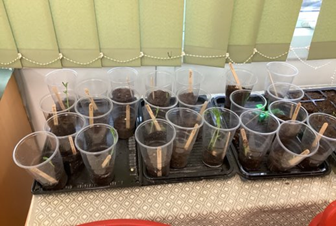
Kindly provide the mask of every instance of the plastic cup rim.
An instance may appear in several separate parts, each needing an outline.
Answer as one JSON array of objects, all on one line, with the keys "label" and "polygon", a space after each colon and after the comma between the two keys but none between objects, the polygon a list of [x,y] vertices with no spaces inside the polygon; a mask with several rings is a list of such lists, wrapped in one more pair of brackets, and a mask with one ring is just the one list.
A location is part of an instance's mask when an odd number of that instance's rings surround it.
[{"label": "plastic cup rim", "polygon": [[188,69],[184,68],[181,68],[175,71],[175,73],[176,76],[175,77],[177,83],[183,87],[186,87],[187,85],[180,83],[176,77],[179,72],[188,71],[191,69],[193,72],[193,73],[195,72],[199,74],[201,79],[200,80],[199,82],[195,83],[193,83],[193,86],[201,85],[201,84],[204,80],[204,75],[200,72],[199,71],[192,68]]},{"label": "plastic cup rim", "polygon": [[[299,70],[293,65],[286,62],[279,62],[274,61],[267,63],[266,66],[269,73],[274,74],[279,76],[288,77],[292,77],[294,78],[299,72]],[[294,70],[296,72],[293,74],[282,74],[277,72],[273,72],[273,70],[271,73],[270,67],[271,65],[275,65],[276,64],[280,65],[285,65]]]},{"label": "plastic cup rim", "polygon": [[182,107],[175,107],[177,108],[173,108],[166,112],[166,116],[165,117],[167,122],[173,125],[175,128],[185,130],[191,130],[195,129],[195,127],[185,127],[177,125],[169,120],[168,117],[169,113],[173,112],[174,111],[180,110],[184,110],[192,112],[192,114],[196,115],[197,117],[201,119],[201,121],[196,128],[196,129],[198,129],[203,126],[204,121],[203,117],[197,112],[191,109]]},{"label": "plastic cup rim", "polygon": [[[107,71],[107,75],[112,75],[113,72],[119,70],[129,70],[133,72],[135,76],[135,78],[133,80],[130,78],[129,82],[133,82],[138,78],[139,74],[137,70],[131,67],[114,67],[116,68],[112,68]],[[126,82],[113,81],[111,77],[112,76],[108,76],[109,78],[109,82],[117,84],[124,84],[128,82],[124,81]]]},{"label": "plastic cup rim", "polygon": [[74,69],[63,68],[62,69],[58,69],[54,70],[51,71],[46,74],[44,80],[46,84],[51,86],[54,84],[50,84],[48,81],[48,76],[52,74],[56,73],[60,71],[68,71],[72,73],[73,73],[73,74],[77,80],[78,75],[77,71],[73,70]]},{"label": "plastic cup rim", "polygon": [[[239,105],[232,100],[233,93],[234,94],[242,91],[246,92],[250,92],[252,96],[251,90],[234,90],[236,91],[232,92],[229,98],[230,98],[231,104],[233,104],[237,107],[244,110],[244,111],[246,110],[255,109],[253,108],[246,108],[240,105]],[[260,97],[264,102],[263,107],[262,105],[263,110],[267,105],[267,101],[266,98],[262,95],[261,94],[253,93],[253,95]]]},{"label": "plastic cup rim", "polygon": [[[238,72],[240,71],[243,72],[247,73],[251,75],[255,81],[252,83],[244,85],[241,86],[245,87],[244,86],[250,87],[249,86],[253,87],[254,85],[258,83],[259,80],[257,76],[249,70],[240,68],[236,68],[235,71]],[[228,77],[230,76],[227,75],[232,74],[231,70],[227,70],[226,73],[226,81],[234,81],[235,85],[236,83],[236,82],[232,76]],[[226,86],[230,85],[226,83]],[[237,75],[238,77],[240,76],[238,75]]]},{"label": "plastic cup rim", "polygon": [[278,119],[273,115],[268,114],[270,115],[268,116],[271,116],[277,123],[278,124],[277,129],[276,129],[272,132],[264,133],[255,131],[249,128],[245,125],[244,124],[242,118],[242,116],[248,113],[253,112],[257,112],[255,111],[262,113],[263,113],[263,111],[256,109],[252,109],[247,111],[242,112],[241,116],[240,114],[241,123],[242,127],[246,130],[247,130],[252,133],[255,133],[263,135],[271,135],[276,133],[279,129],[280,123]]},{"label": "plastic cup rim", "polygon": [[134,94],[133,96],[134,98],[135,96],[136,100],[129,102],[120,102],[113,100],[111,96],[112,92],[110,92],[109,97],[111,100],[113,104],[120,105],[132,105],[137,103],[140,99],[141,98],[139,93],[134,89],[134,86],[132,90]]},{"label": "plastic cup rim", "polygon": [[[94,118],[92,119],[99,119],[104,117],[111,113],[113,109],[113,104],[110,98],[105,96],[100,96],[102,97],[93,97],[93,99],[97,98],[102,99],[106,99],[109,103],[111,107],[110,108],[107,112],[102,115],[92,117]],[[81,114],[78,109],[78,105],[80,102],[81,101],[86,99],[88,98],[83,97],[79,99],[78,98],[78,102],[77,100],[75,107],[75,110],[77,114],[82,116],[86,119],[89,119],[90,117],[86,115]]]},{"label": "plastic cup rim", "polygon": [[[241,124],[241,120],[239,116],[233,111],[229,109],[217,107],[211,107],[207,109],[206,109],[203,114],[202,117],[205,124],[211,128],[217,130],[227,132],[238,129],[239,128]],[[214,126],[207,122],[204,118],[205,113],[213,109],[216,109],[214,108],[218,109],[228,112],[233,115],[238,119],[238,125],[232,128],[219,128]]]},{"label": "plastic cup rim", "polygon": [[[322,116],[331,118],[333,118],[331,119],[336,121],[336,117],[333,116],[325,113],[319,113],[318,112],[310,114],[307,118],[307,123],[312,129],[316,134],[319,134],[319,131],[316,131],[311,125],[310,121],[311,117],[318,115],[322,115]],[[331,141],[335,142],[336,140],[336,138],[326,137],[328,136],[322,135],[321,137],[330,141]]]},{"label": "plastic cup rim", "polygon": [[[50,110],[48,111],[42,108],[42,102],[48,98],[51,97],[51,99],[53,99],[52,97],[53,95],[49,93],[49,94],[44,95],[40,100],[39,105],[41,111],[45,113],[51,114],[54,113]],[[57,114],[61,113],[65,113],[65,112],[69,111],[69,109],[73,108],[77,103],[77,96],[75,92],[73,91],[67,91],[72,94],[75,99],[75,102],[68,108],[67,108],[64,110],[57,111]],[[58,93],[58,94],[62,94],[63,96],[63,93],[59,92]]]},{"label": "plastic cup rim", "polygon": [[[277,118],[280,123],[281,121],[281,123],[285,122],[285,121],[281,119],[274,115],[272,111],[270,111],[272,106],[274,103],[278,103],[282,102],[286,104],[289,103],[294,104],[295,106],[294,110],[295,109],[298,103],[288,100],[284,99],[285,100],[277,100],[273,102],[269,105],[268,110],[269,113]],[[308,114],[307,110],[303,107],[301,105],[300,110],[304,111],[304,112],[306,116],[304,120],[303,121],[295,120],[296,121],[302,122],[306,122],[308,118],[309,115]]]},{"label": "plastic cup rim", "polygon": [[153,92],[153,90],[147,90],[145,95],[143,99],[146,105],[147,103],[150,107],[155,108],[161,109],[164,110],[168,110],[175,107],[178,103],[178,100],[176,96],[175,95],[175,93],[167,89],[155,89],[154,91],[159,90],[163,90],[161,91],[167,92],[172,96],[170,97],[175,97],[175,100],[174,104],[167,107],[162,107],[154,105],[148,102],[147,97],[151,92]]},{"label": "plastic cup rim", "polygon": [[[203,104],[198,104],[192,105],[185,103],[184,102],[180,100],[179,95],[180,95],[182,91],[184,91],[188,90],[188,88],[184,88],[182,89],[181,89],[177,92],[176,97],[178,102],[190,108],[198,107],[203,106],[204,102]],[[203,89],[197,88],[193,88],[193,90],[198,90],[203,92],[206,94],[200,94],[202,95],[206,95],[207,99],[206,101],[209,101],[210,99],[210,94],[206,91]],[[198,96],[200,96],[199,94]]]},{"label": "plastic cup rim", "polygon": [[[279,100],[287,100],[293,102],[298,101],[302,99],[304,95],[304,93],[303,89],[298,86],[291,83],[279,82],[275,82],[277,83],[271,84],[269,85],[267,89],[267,93],[274,99]],[[283,84],[288,85],[289,85],[290,88],[293,87],[297,88],[294,90],[298,90],[301,91],[302,95],[298,98],[293,99],[287,98],[281,98],[274,95],[270,92],[270,88],[274,86],[276,87],[276,85],[285,85]]]}]

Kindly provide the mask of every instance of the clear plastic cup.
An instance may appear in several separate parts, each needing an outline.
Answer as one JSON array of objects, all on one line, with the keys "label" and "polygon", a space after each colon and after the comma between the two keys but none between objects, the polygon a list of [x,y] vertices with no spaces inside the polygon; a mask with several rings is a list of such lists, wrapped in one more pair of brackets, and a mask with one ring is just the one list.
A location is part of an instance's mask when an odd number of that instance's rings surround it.
[{"label": "clear plastic cup", "polygon": [[[149,91],[147,91],[144,97],[145,104],[149,105],[153,113],[156,118],[165,119],[166,113],[171,109],[177,106],[178,101],[174,93],[168,90],[160,89],[159,90]],[[143,110],[143,119],[146,120],[152,119],[151,118],[148,112],[145,107],[141,110]]]},{"label": "clear plastic cup", "polygon": [[211,96],[209,93],[202,89],[193,89],[193,91],[191,94],[187,88],[185,89],[181,89],[177,94],[178,101],[179,103],[179,107],[183,107],[195,110],[195,111],[200,112],[201,109],[205,101],[209,102],[211,98]]},{"label": "clear plastic cup", "polygon": [[243,112],[240,116],[241,122],[240,134],[242,129],[244,129],[246,134],[247,140],[247,144],[240,135],[239,146],[239,161],[243,167],[247,170],[252,171],[259,170],[264,160],[265,155],[269,151],[274,137],[279,127],[279,121],[272,115],[270,115],[263,111],[255,109]]},{"label": "clear plastic cup", "polygon": [[[238,78],[242,88],[243,89],[252,91],[254,86],[258,81],[258,79],[256,75],[249,71],[244,69],[235,69]],[[231,93],[235,91],[235,90],[239,90],[236,80],[235,80],[231,70],[226,71],[226,92],[225,96],[226,96],[225,102],[225,106],[226,108],[230,108],[231,104],[230,97]]]},{"label": "clear plastic cup", "polygon": [[[268,108],[269,113],[275,116],[280,122],[281,123],[285,121],[291,120],[295,111],[296,107],[297,107],[297,103],[283,100],[279,100],[281,101],[276,101],[270,104]],[[301,106],[296,119],[297,121],[304,122],[306,121],[308,116],[308,112]]]},{"label": "clear plastic cup", "polygon": [[176,136],[176,131],[174,127],[169,123],[165,120],[157,119],[157,123],[159,126],[159,128],[156,127],[153,120],[149,120],[144,122],[137,127],[135,134],[135,138],[139,146],[142,157],[144,162],[146,166],[147,172],[149,176],[154,177],[168,176],[170,169],[170,164],[173,146],[173,142]]},{"label": "clear plastic cup", "polygon": [[134,88],[139,76],[138,71],[133,68],[127,67],[117,67],[110,69],[107,73],[107,75],[110,81],[111,90],[112,92],[112,96],[117,96],[117,93],[120,93],[122,90],[119,89],[134,89]]},{"label": "clear plastic cup", "polygon": [[[291,121],[286,121],[281,124],[277,132],[275,141],[273,142],[271,150],[268,159],[268,166],[271,171],[278,172],[286,171],[294,167],[306,158],[310,157],[314,155],[318,149],[319,145],[318,141],[316,142],[317,135],[309,126],[301,122],[295,121],[289,120]],[[300,130],[296,133],[290,132],[294,125],[294,131],[298,126],[299,124]],[[309,150],[306,154],[306,150]]]},{"label": "clear plastic cup", "polygon": [[[112,115],[114,128],[118,131],[119,138],[122,139],[127,139],[134,135],[134,134],[138,112],[138,106],[140,98],[140,96],[134,89],[133,92],[132,101],[128,102],[119,102],[112,99],[113,104]],[[129,111],[129,116],[128,114]]]},{"label": "clear plastic cup", "polygon": [[106,186],[110,184],[114,178],[114,170],[118,139],[118,133],[112,126],[105,124],[98,123],[84,127],[83,129],[79,131],[75,138],[75,144],[77,148],[80,152],[84,162],[85,166],[89,173],[92,182],[98,185],[102,186]]},{"label": "clear plastic cup", "polygon": [[276,83],[269,85],[265,93],[265,97],[268,101],[268,105],[275,101],[280,100],[284,100],[294,102],[298,102],[302,99],[304,95],[304,91],[299,87],[295,85],[288,83]]},{"label": "clear plastic cup", "polygon": [[58,93],[58,94],[64,106],[64,111],[62,108],[57,99],[57,97],[55,102],[54,94],[48,94],[43,97],[40,101],[39,105],[44,115],[45,119],[49,119],[53,114],[52,107],[55,103],[56,107],[56,111],[59,115],[59,113],[71,112],[75,112],[75,106],[77,99],[77,95],[73,92],[68,92],[67,94],[59,92]]},{"label": "clear plastic cup", "polygon": [[238,115],[232,111],[224,108],[213,107],[206,110],[203,115],[204,122],[203,131],[203,163],[210,167],[220,167],[223,163],[223,161],[236,131],[240,125],[240,119]]},{"label": "clear plastic cup", "polygon": [[241,115],[242,112],[253,109],[258,109],[262,110],[266,109],[267,101],[263,95],[257,94],[249,94],[252,92],[249,90],[237,90],[233,92],[232,92],[230,96],[231,105],[230,109],[239,115]]},{"label": "clear plastic cup", "polygon": [[78,75],[76,71],[71,69],[58,69],[50,72],[45,76],[45,82],[47,85],[50,92],[50,94],[54,95],[54,87],[58,88],[57,89],[57,92],[59,92],[63,93],[66,89],[65,85],[67,86],[67,90],[70,91],[74,91],[75,89]]},{"label": "clear plastic cup", "polygon": [[[86,126],[86,122],[84,118],[76,113],[61,113],[56,115],[49,118],[46,122],[44,126],[45,131],[49,131],[56,135],[59,141],[59,150],[61,154],[63,159],[64,165],[66,171],[69,176],[77,174],[80,170],[83,162],[80,154],[73,145],[74,140],[77,133],[85,126]],[[55,124],[55,118],[57,117],[58,124]]]},{"label": "clear plastic cup", "polygon": [[84,80],[76,85],[76,92],[78,99],[85,97],[87,97],[86,91],[84,90],[88,89],[90,96],[93,97],[108,96],[109,86],[108,82],[104,80],[100,79],[86,79],[88,80]]},{"label": "clear plastic cup", "polygon": [[[176,92],[177,92],[182,89],[191,87],[193,89],[200,89],[202,83],[204,79],[204,75],[197,71],[198,70],[191,69],[187,69],[181,68],[182,69],[178,69],[175,73],[175,82]],[[192,82],[193,83],[189,84],[189,76],[190,70],[192,70]]]},{"label": "clear plastic cup", "polygon": [[16,165],[24,169],[37,181],[38,181],[45,190],[55,190],[64,188],[67,182],[67,176],[64,170],[63,162],[58,148],[59,146],[59,142],[56,136],[50,132],[42,131],[37,131],[26,136],[20,140],[14,149],[13,156],[14,161]]},{"label": "clear plastic cup", "polygon": [[315,168],[322,164],[329,156],[334,151],[336,150],[336,117],[323,113],[314,113],[308,116],[307,124],[313,129],[315,133],[319,133],[321,128],[324,123],[328,123],[328,127],[322,136],[321,136],[319,148],[315,154],[309,157],[304,159],[300,164],[301,167],[305,169],[310,169]]},{"label": "clear plastic cup", "polygon": [[[93,99],[95,103],[97,106],[97,110],[93,110],[93,115],[92,119],[94,124],[99,123],[108,124],[112,123],[112,114],[113,104],[110,98],[106,97],[94,97]],[[86,98],[82,98],[77,101],[77,102],[75,106],[76,113],[84,117],[86,121],[86,125],[90,123],[89,108],[90,103],[91,103],[90,99]]]},{"label": "clear plastic cup", "polygon": [[[298,69],[294,66],[288,63],[284,62],[270,62],[266,64],[267,69],[267,73],[268,73],[265,79],[265,90],[267,89],[270,84],[275,83],[281,82],[286,83],[290,83],[290,85],[293,81],[293,80],[298,73]],[[272,78],[272,82],[270,78],[270,76]]]},{"label": "clear plastic cup", "polygon": [[173,91],[173,76],[171,73],[164,71],[159,71],[157,70],[153,72],[146,75],[145,78],[145,86],[146,90],[154,90],[163,89],[171,91]]},{"label": "clear plastic cup", "polygon": [[166,113],[166,117],[167,121],[175,127],[176,131],[176,137],[174,140],[173,151],[170,166],[177,169],[184,168],[188,163],[188,159],[191,152],[199,131],[203,124],[203,120],[201,115],[195,111],[185,108],[173,108]]}]

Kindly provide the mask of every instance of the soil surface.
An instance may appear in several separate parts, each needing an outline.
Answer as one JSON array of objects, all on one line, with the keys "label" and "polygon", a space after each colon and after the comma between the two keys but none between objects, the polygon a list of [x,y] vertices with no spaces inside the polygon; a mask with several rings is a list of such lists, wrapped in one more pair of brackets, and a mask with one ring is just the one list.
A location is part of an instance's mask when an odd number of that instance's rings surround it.
[{"label": "soil surface", "polygon": [[[114,119],[114,128],[117,130],[119,138],[122,139],[127,139],[132,136],[133,136],[135,128],[135,124],[133,123],[130,124],[130,128],[128,130],[126,127],[126,123],[125,116],[119,116],[118,118]],[[136,119],[131,117],[130,120],[130,122],[134,122],[135,120]]]},{"label": "soil surface", "polygon": [[213,150],[212,150],[207,149],[203,151],[203,162],[207,165],[211,167],[220,167],[223,163],[223,161],[222,156],[218,155],[215,154],[219,153]]},{"label": "soil surface", "polygon": [[239,88],[234,85],[228,85],[226,89],[225,100],[225,108],[230,109],[231,105],[230,97],[231,93],[237,90],[239,90]]},{"label": "soil surface", "polygon": [[308,102],[304,103],[305,102],[301,103],[302,105],[302,107],[304,107],[310,115],[312,113],[318,112],[318,108],[315,106],[313,102]]},{"label": "soil surface", "polygon": [[[297,99],[298,98],[301,96],[301,92],[299,91],[293,91],[291,92],[290,92],[288,96],[293,99]],[[301,100],[305,97],[304,95],[303,98]]]},{"label": "soil surface", "polygon": [[244,152],[242,151],[239,152],[239,156],[238,156],[240,164],[247,170],[250,171],[254,171],[259,170],[263,161],[263,156],[261,156],[260,152],[249,149],[250,153],[248,153],[248,156],[245,156]]},{"label": "soil surface", "polygon": [[275,116],[284,121],[291,120],[291,118],[289,118],[289,117],[285,115],[280,114]]},{"label": "soil surface", "polygon": [[112,91],[112,100],[117,101],[115,102],[128,103],[136,100],[135,96],[134,98],[134,94],[133,90],[132,90],[128,88],[118,88]]},{"label": "soil surface", "polygon": [[55,177],[58,181],[58,183],[53,185],[47,186],[42,186],[44,190],[59,190],[64,188],[65,187],[68,180],[68,178],[64,170],[63,169],[62,173],[59,171],[57,172]]},{"label": "soil surface", "polygon": [[336,109],[335,107],[330,101],[326,100],[324,101],[317,101],[315,102],[317,106],[321,112],[326,113],[331,115],[336,114]]},{"label": "soil surface", "polygon": [[156,106],[163,107],[168,107],[170,103],[170,98],[171,98],[169,93],[161,90],[159,90],[151,92],[149,96],[147,97],[147,101],[152,104]]},{"label": "soil surface", "polygon": [[326,98],[324,96],[321,92],[317,91],[310,91],[308,92],[305,93],[311,98],[314,99],[322,99]]},{"label": "soil surface", "polygon": [[184,103],[190,105],[195,105],[197,103],[198,97],[199,96],[196,96],[192,93],[194,92],[189,92],[191,93],[184,93],[179,95],[179,99]]}]

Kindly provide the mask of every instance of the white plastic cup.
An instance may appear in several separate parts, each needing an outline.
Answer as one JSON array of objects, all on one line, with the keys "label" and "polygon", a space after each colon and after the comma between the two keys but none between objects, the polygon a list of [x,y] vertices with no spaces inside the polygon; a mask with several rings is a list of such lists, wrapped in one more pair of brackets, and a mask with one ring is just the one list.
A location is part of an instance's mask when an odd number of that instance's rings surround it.
[{"label": "white plastic cup", "polygon": [[[265,90],[267,89],[270,84],[275,83],[281,82],[286,83],[292,84],[292,83],[294,79],[298,74],[298,69],[294,66],[288,63],[284,62],[270,62],[266,64],[267,69],[267,73],[268,73],[265,79]],[[270,78],[270,76],[272,78],[272,82]]]}]

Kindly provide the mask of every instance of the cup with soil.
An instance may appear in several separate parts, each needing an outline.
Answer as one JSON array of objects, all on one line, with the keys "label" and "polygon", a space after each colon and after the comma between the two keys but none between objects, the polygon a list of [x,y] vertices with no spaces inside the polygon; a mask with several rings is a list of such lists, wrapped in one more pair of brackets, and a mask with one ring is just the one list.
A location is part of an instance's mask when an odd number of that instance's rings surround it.
[{"label": "cup with soil", "polygon": [[[248,171],[254,171],[259,170],[264,160],[265,155],[269,151],[274,137],[279,127],[279,121],[272,115],[270,115],[266,112],[256,109],[243,112],[240,116],[241,124],[239,142],[239,152],[238,156],[240,164]],[[246,138],[242,137],[246,133]]]},{"label": "cup with soil", "polygon": [[187,108],[181,108],[177,107],[179,108],[174,108],[170,110],[166,113],[166,117],[167,121],[173,125],[176,130],[176,138],[174,139],[173,148],[172,158],[170,164],[171,168],[180,169],[186,167],[190,153],[191,152],[199,131],[203,124],[203,120],[201,115],[195,111]]},{"label": "cup with soil", "polygon": [[112,126],[105,124],[98,123],[84,127],[76,136],[75,139],[75,144],[77,148],[80,152],[84,162],[85,166],[89,173],[92,182],[100,186],[107,186],[111,183],[114,178],[114,170],[116,154],[116,150],[118,141],[118,133]]},{"label": "cup with soil", "polygon": [[[270,114],[274,115],[282,124],[285,121],[292,120],[296,108],[298,104],[297,103],[284,100],[280,100],[274,102],[270,104],[268,109]],[[308,117],[308,113],[305,108],[301,106],[295,119],[296,120],[305,123]]]},{"label": "cup with soil", "polygon": [[84,117],[75,113],[60,113],[49,118],[46,122],[44,126],[44,130],[51,132],[56,135],[59,141],[59,150],[63,159],[65,169],[68,176],[76,177],[81,169],[83,165],[82,159],[80,154],[74,146],[74,140],[76,135],[86,124]]},{"label": "cup with soil", "polygon": [[[63,85],[67,84],[67,90],[70,91],[74,92],[76,85],[78,74],[75,70],[69,69],[58,69],[50,72],[45,76],[45,82],[47,85],[51,95],[53,95],[55,91],[55,87],[57,92],[62,92],[65,90],[65,86]],[[57,101],[57,99],[54,100]]]},{"label": "cup with soil", "polygon": [[192,93],[193,89],[199,90],[203,81],[204,81],[204,75],[198,71],[193,69],[189,69],[181,68],[182,69],[178,69],[175,73],[175,88],[176,92],[177,92],[182,89],[188,88],[190,93],[191,91]]},{"label": "cup with soil", "polygon": [[[92,116],[93,123],[97,123],[110,124],[111,122],[112,114],[113,104],[110,98],[106,97],[94,97],[93,100],[97,107],[96,110],[93,108],[93,118]],[[86,121],[86,125],[90,123],[90,119],[89,106],[91,102],[90,99],[86,98],[80,98],[77,102],[75,106],[76,113],[84,117]]]},{"label": "cup with soil", "polygon": [[48,94],[41,98],[39,105],[43,113],[46,120],[53,116],[52,106],[55,104],[57,113],[75,112],[75,106],[77,99],[76,94],[73,92],[68,91],[70,92],[64,93],[58,92],[58,95],[61,101],[61,105],[57,99],[55,102],[54,94]]},{"label": "cup with soil", "polygon": [[59,151],[59,142],[56,136],[49,132],[43,131],[39,131],[30,134],[21,139],[15,147],[13,154],[13,158],[16,165],[24,169],[46,190],[54,190],[63,189],[67,182],[67,176],[65,172],[63,163],[62,158]]},{"label": "cup with soil", "polygon": [[[278,130],[269,155],[267,163],[269,169],[274,172],[280,172],[287,171],[291,169],[296,166],[306,158],[313,156],[317,152],[319,145],[319,141],[317,141],[317,135],[311,127],[301,122],[295,121],[289,120],[291,121],[286,121],[281,124]],[[290,133],[287,131],[291,131],[293,126],[296,128],[300,124],[300,130],[295,134],[291,132]]]},{"label": "cup with soil", "polygon": [[309,157],[304,159],[300,164],[301,167],[305,169],[310,169],[315,168],[322,164],[329,156],[334,151],[336,150],[336,117],[323,113],[316,113],[309,115],[307,122],[308,125],[318,134],[322,127],[324,123],[329,123],[327,128],[321,137],[320,141],[320,145],[316,153]]},{"label": "cup with soil", "polygon": [[[156,90],[148,90],[145,95],[144,98],[145,104],[148,104],[152,110],[156,118],[165,119],[166,113],[171,109],[177,106],[178,101],[174,93],[168,90],[163,89],[160,89]],[[147,120],[151,119],[150,116],[145,108],[143,108],[143,120]]]},{"label": "cup with soil", "polygon": [[236,74],[240,83],[240,87],[237,83],[231,70],[226,71],[226,86],[225,97],[226,95],[225,104],[225,108],[230,108],[231,106],[230,96],[232,92],[242,89],[252,91],[254,86],[258,81],[258,79],[256,75],[255,75],[251,72],[247,70],[241,69],[235,69]]},{"label": "cup with soil", "polygon": [[173,91],[173,76],[170,72],[164,71],[155,70],[154,72],[150,73],[145,76],[145,89],[148,90],[154,90],[163,89],[171,91]]},{"label": "cup with soil", "polygon": [[276,83],[280,82],[292,84],[294,78],[298,75],[298,69],[294,66],[288,63],[284,62],[270,62],[266,64],[267,70],[267,75],[265,78],[265,84],[264,89],[266,90],[272,83]]},{"label": "cup with soil", "polygon": [[94,79],[88,79],[84,80],[77,84],[76,88],[76,92],[78,99],[86,97],[88,97],[87,91],[89,91],[89,95],[92,97],[95,97],[108,96],[109,86],[109,85],[108,81],[102,79],[98,79],[92,78]]},{"label": "cup with soil", "polygon": [[[267,100],[269,105],[273,102],[279,100],[284,100],[298,103],[304,96],[304,91],[299,87],[295,85],[288,83],[282,83],[278,83],[270,84],[265,93],[265,97]],[[292,94],[295,93],[295,95]]]},{"label": "cup with soil", "polygon": [[263,110],[266,108],[267,102],[264,96],[259,94],[249,94],[252,92],[249,90],[237,90],[233,92],[232,92],[230,96],[231,105],[230,109],[240,116],[243,112],[248,110],[255,109],[259,109]]},{"label": "cup with soil", "polygon": [[114,128],[118,131],[119,138],[122,139],[127,139],[134,135],[135,128],[136,124],[136,120],[138,113],[138,105],[140,97],[138,93],[135,91],[133,91],[133,95],[132,97],[133,101],[127,102],[119,102],[112,99],[113,104],[112,115]]},{"label": "cup with soil", "polygon": [[176,131],[174,127],[169,123],[165,120],[159,119],[152,119],[144,122],[140,124],[136,130],[135,134],[135,138],[138,144],[144,162],[146,166],[147,173],[152,177],[160,177],[169,175],[170,167],[171,155],[172,157],[173,142],[176,136]]},{"label": "cup with soil", "polygon": [[238,115],[232,111],[224,108],[213,107],[206,110],[203,115],[204,123],[202,140],[203,152],[203,162],[206,166],[211,167],[220,167],[223,163],[223,161],[236,131],[240,125],[240,119]]},{"label": "cup with soil", "polygon": [[133,91],[136,83],[138,79],[138,73],[135,69],[128,67],[117,67],[109,70],[107,73],[110,83],[111,91],[110,98],[111,96],[113,100],[120,102],[130,102],[134,100],[132,91]]}]

